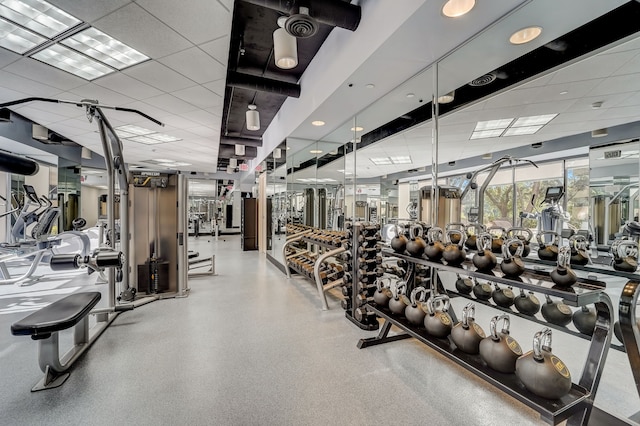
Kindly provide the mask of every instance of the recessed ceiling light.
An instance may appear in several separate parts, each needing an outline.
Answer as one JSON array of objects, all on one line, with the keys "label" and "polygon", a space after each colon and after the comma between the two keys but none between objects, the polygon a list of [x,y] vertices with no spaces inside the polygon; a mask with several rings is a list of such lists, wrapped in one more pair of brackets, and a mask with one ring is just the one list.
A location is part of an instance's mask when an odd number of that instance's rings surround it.
[{"label": "recessed ceiling light", "polygon": [[0,0],[0,15],[16,23],[48,38],[52,38],[81,23],[81,21],[60,9],[43,0]]},{"label": "recessed ceiling light", "polygon": [[442,6],[442,13],[447,17],[453,18],[462,16],[469,12],[475,5],[475,0],[449,0]]},{"label": "recessed ceiling light", "polygon": [[309,152],[313,154],[319,154],[323,152],[322,150],[310,150]]},{"label": "recessed ceiling light", "polygon": [[512,127],[535,126],[540,125],[544,125],[550,122],[554,118],[559,114],[548,114],[546,115],[542,115],[525,117],[521,117],[517,119],[515,123],[512,124]]},{"label": "recessed ceiling light", "polygon": [[413,93],[407,93],[406,96],[407,98],[411,98],[415,97],[415,94]]},{"label": "recessed ceiling light", "polygon": [[450,91],[452,92],[447,93],[444,95],[438,97],[437,100],[439,104],[445,104],[453,102],[455,98],[455,91]]},{"label": "recessed ceiling light", "polygon": [[132,65],[148,60],[150,58],[145,55],[104,33],[92,27],[71,36],[61,41],[61,43],[119,70]]},{"label": "recessed ceiling light", "polygon": [[54,44],[30,56],[33,58],[88,80],[92,80],[114,72],[113,69],[95,60],[74,51],[64,46],[58,44]]},{"label": "recessed ceiling light", "polygon": [[351,139],[350,142],[353,143],[359,143],[361,142],[361,138],[354,138],[356,139]]},{"label": "recessed ceiling light", "polygon": [[502,119],[483,121],[479,121],[476,125],[474,131],[494,130],[499,129],[503,130],[509,126],[514,119],[512,118],[505,118],[507,119]]},{"label": "recessed ceiling light", "polygon": [[591,132],[591,136],[594,138],[607,136],[608,134],[608,129],[606,128],[601,128],[603,129],[598,129],[594,130]]},{"label": "recessed ceiling light", "polygon": [[290,150],[292,148],[288,146],[287,145],[286,150]]},{"label": "recessed ceiling light", "polygon": [[542,125],[537,125],[533,126],[513,127],[506,130],[502,136],[511,136],[526,135],[530,135],[535,133],[543,127]]},{"label": "recessed ceiling light", "polygon": [[323,121],[319,120],[316,120],[311,122],[311,124],[314,126],[324,126],[326,123]]},{"label": "recessed ceiling light", "polygon": [[563,91],[558,94],[562,95],[565,95],[569,93],[568,91]]},{"label": "recessed ceiling light", "polygon": [[505,129],[494,129],[496,130],[492,130],[474,131],[472,134],[470,138],[471,140],[476,139],[488,138],[497,137],[501,136]]},{"label": "recessed ceiling light", "polygon": [[487,153],[482,155],[482,159],[483,159],[487,160],[492,158],[492,153]]},{"label": "recessed ceiling light", "polygon": [[542,32],[542,27],[536,26],[531,26],[517,31],[511,35],[509,39],[510,43],[517,45],[524,44],[529,42],[537,38]]},{"label": "recessed ceiling light", "polygon": [[375,85],[371,83],[367,84],[364,86],[369,89],[375,88]]},{"label": "recessed ceiling light", "polygon": [[353,131],[357,131],[355,132],[362,131],[365,129],[363,127],[357,126],[355,127],[353,127],[349,130]]},{"label": "recessed ceiling light", "polygon": [[0,18],[0,46],[17,53],[22,54],[38,45],[45,43],[46,39],[38,35],[24,29],[10,22]]}]

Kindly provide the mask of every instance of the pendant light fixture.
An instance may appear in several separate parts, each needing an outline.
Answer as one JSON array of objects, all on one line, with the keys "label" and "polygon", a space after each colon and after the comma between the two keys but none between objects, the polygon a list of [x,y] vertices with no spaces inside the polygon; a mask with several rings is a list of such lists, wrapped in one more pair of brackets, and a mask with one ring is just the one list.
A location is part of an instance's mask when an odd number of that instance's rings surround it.
[{"label": "pendant light fixture", "polygon": [[245,154],[245,145],[237,144],[235,146],[235,155],[238,156],[244,156]]},{"label": "pendant light fixture", "polygon": [[297,39],[286,31],[284,27],[287,18],[283,16],[278,19],[278,24],[280,28],[274,31],[273,35],[274,49],[274,57],[276,66],[282,69],[292,69],[298,65],[297,46]]},{"label": "pendant light fixture", "polygon": [[256,131],[260,129],[260,120],[259,113],[255,104],[249,104],[246,113],[246,126],[248,130],[252,131]]}]

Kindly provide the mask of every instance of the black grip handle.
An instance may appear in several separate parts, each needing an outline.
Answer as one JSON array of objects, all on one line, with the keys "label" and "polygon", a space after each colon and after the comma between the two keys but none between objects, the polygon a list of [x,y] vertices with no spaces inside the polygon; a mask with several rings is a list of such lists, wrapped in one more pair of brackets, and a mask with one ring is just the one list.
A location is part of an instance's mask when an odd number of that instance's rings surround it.
[{"label": "black grip handle", "polygon": [[78,269],[80,266],[81,255],[77,254],[62,254],[58,255],[52,255],[49,265],[52,270],[57,271],[61,271],[74,269]]},{"label": "black grip handle", "polygon": [[107,268],[111,267],[122,268],[124,261],[123,256],[121,252],[101,252],[96,255],[95,261],[97,266],[101,268]]}]

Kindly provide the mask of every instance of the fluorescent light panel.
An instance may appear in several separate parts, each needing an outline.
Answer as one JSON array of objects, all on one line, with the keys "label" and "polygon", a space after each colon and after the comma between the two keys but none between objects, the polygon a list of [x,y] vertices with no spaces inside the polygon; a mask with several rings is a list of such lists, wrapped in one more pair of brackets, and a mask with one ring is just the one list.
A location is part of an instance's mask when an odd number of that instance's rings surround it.
[{"label": "fluorescent light panel", "polygon": [[[161,133],[135,125],[124,125],[115,128],[116,132],[120,138],[148,145],[150,145],[179,141],[182,139],[173,136]],[[167,162],[171,162],[173,160],[166,160]],[[156,160],[160,162],[164,160]]]},{"label": "fluorescent light panel", "polygon": [[370,158],[370,161],[376,165],[392,165],[391,159],[387,157],[380,157],[378,158]]},{"label": "fluorescent light panel", "polygon": [[410,156],[389,156],[390,159],[393,164],[412,164],[412,161]]},{"label": "fluorescent light panel", "polygon": [[60,9],[43,0],[0,0],[0,15],[39,34],[49,38],[52,38],[81,23],[81,21]]},{"label": "fluorescent light panel", "polygon": [[[120,137],[120,131],[135,135],[147,135],[153,133],[155,133],[155,131],[138,126],[132,125],[124,125],[115,128],[115,129]],[[127,136],[122,136],[125,137]]]},{"label": "fluorescent light panel", "polygon": [[59,44],[55,44],[34,54],[32,57],[50,65],[68,72],[88,80],[92,80],[97,78],[114,72],[113,69],[94,60]]},{"label": "fluorescent light panel", "polygon": [[541,124],[537,126],[512,127],[506,130],[504,134],[501,136],[511,136],[526,135],[530,135],[535,133],[543,127]]},{"label": "fluorescent light panel", "polygon": [[17,53],[22,54],[38,45],[45,43],[46,39],[38,35],[24,29],[4,19],[0,18],[0,46]]},{"label": "fluorescent light panel", "polygon": [[503,119],[484,121],[477,122],[474,132],[478,131],[491,130],[502,129],[502,130],[506,129],[510,125],[514,118],[506,118],[508,119]]},{"label": "fluorescent light panel", "polygon": [[127,140],[136,142],[148,145],[160,144],[164,142],[162,142],[155,139],[153,139],[147,136],[136,136],[126,139]]},{"label": "fluorescent light panel", "polygon": [[388,157],[381,157],[369,158],[370,161],[376,165],[382,165],[405,164],[412,164],[412,160],[410,156],[392,156]]},{"label": "fluorescent light panel", "polygon": [[513,123],[512,127],[539,126],[545,125],[559,114],[549,114],[547,115],[542,115],[525,117],[521,117],[517,119],[515,123]]},{"label": "fluorescent light panel", "polygon": [[488,138],[497,137],[501,136],[505,129],[496,129],[494,130],[493,130],[474,131],[471,136],[470,139],[477,139]]},{"label": "fluorescent light panel", "polygon": [[147,56],[104,33],[92,27],[71,36],[61,41],[61,43],[115,68],[119,70],[144,61],[150,59]]}]

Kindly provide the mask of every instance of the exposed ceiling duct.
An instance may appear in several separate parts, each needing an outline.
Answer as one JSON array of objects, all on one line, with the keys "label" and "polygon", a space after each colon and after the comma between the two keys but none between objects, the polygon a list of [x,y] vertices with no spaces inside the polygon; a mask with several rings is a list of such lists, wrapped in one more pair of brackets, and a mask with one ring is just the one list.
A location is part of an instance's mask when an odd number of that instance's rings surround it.
[{"label": "exposed ceiling duct", "polygon": [[245,146],[245,152],[243,156],[236,155],[235,145],[220,145],[218,155],[222,158],[230,158],[234,157],[240,159],[252,159],[257,157],[257,147]]},{"label": "exposed ceiling duct", "polygon": [[[310,17],[319,23],[342,28],[352,31],[357,30],[361,17],[361,10],[360,6],[348,3],[338,0],[308,0],[304,6],[308,7]],[[288,15],[295,15],[295,20],[291,22],[293,27],[294,21],[299,21],[302,14],[298,13],[299,2],[288,0],[244,0],[245,2],[264,7],[276,10]]]},{"label": "exposed ceiling duct", "polygon": [[227,86],[264,92],[274,93],[291,97],[299,98],[301,90],[298,84],[242,73],[231,71],[229,71],[227,77]]},{"label": "exposed ceiling duct", "polygon": [[237,138],[231,137],[226,137],[222,136],[220,140],[220,145],[231,145],[229,146],[238,145],[243,145],[253,147],[262,147],[262,139]]}]

